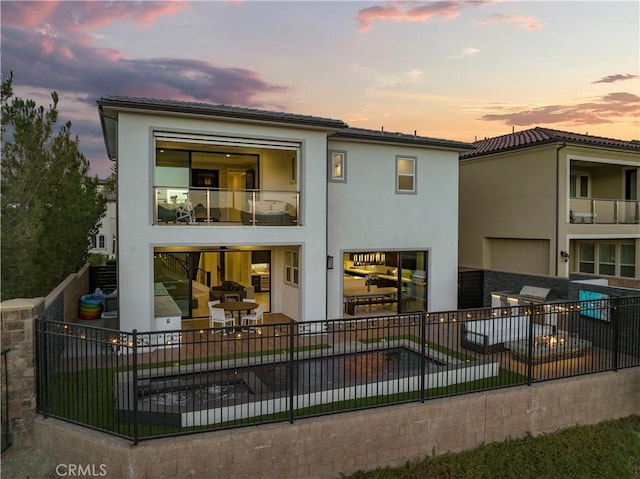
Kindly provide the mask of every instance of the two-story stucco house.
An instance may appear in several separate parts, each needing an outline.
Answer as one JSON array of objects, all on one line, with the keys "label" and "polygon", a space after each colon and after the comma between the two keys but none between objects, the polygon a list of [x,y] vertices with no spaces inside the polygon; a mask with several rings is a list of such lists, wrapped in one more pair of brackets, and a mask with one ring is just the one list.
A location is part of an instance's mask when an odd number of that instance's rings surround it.
[{"label": "two-story stucco house", "polygon": [[90,246],[89,253],[102,255],[108,258],[114,258],[116,253],[116,238],[117,224],[116,215],[117,211],[116,206],[116,194],[112,192],[105,193],[106,209],[104,214],[100,221],[100,225],[96,234],[90,238]]},{"label": "two-story stucco house", "polygon": [[[108,156],[117,162],[119,313],[122,330],[156,331],[179,328],[182,322],[208,315],[206,306],[211,290],[225,284],[242,285],[244,295],[266,305],[266,311],[282,313],[299,322],[330,319],[357,312],[345,312],[345,292],[368,274],[375,275],[376,286],[392,291],[394,312],[456,309],[458,219],[458,154],[472,146],[461,142],[350,128],[341,120],[228,106],[122,97],[102,97],[98,104]],[[158,310],[158,296],[170,297],[175,306],[171,314]]]},{"label": "two-story stucco house", "polygon": [[640,278],[640,205],[639,196],[640,142],[618,140],[537,127],[531,129],[475,142],[475,149],[460,154],[460,252],[459,261],[461,266],[567,277],[573,272],[620,278]]}]

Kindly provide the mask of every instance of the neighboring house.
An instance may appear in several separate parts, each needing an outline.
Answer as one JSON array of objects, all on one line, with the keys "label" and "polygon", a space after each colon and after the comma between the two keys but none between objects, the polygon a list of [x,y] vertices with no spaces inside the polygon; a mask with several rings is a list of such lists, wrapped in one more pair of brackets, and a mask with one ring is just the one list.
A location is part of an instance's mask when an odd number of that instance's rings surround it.
[{"label": "neighboring house", "polygon": [[98,254],[103,255],[110,259],[115,258],[116,254],[116,230],[117,226],[116,219],[116,193],[112,192],[105,193],[106,205],[106,210],[104,215],[101,219],[98,231],[94,236],[90,237],[90,248],[88,252],[92,254]]},{"label": "neighboring house", "polygon": [[640,278],[640,211],[639,196],[640,142],[616,140],[537,127],[532,129],[474,142],[476,149],[460,154],[459,266],[565,277],[574,272],[623,278]]},{"label": "neighboring house", "polygon": [[[366,272],[379,273],[379,286],[394,289],[399,312],[456,309],[458,219],[457,214],[458,154],[472,145],[460,142],[350,128],[342,120],[217,105],[122,97],[102,97],[98,102],[108,156],[117,162],[119,311],[121,329],[142,331],[171,329],[190,319],[205,316],[210,288],[229,280],[246,287],[246,294],[267,305],[267,311],[282,313],[298,321],[340,318],[344,313],[344,293],[346,288]],[[179,311],[171,315],[159,311],[159,298],[168,294]]]}]

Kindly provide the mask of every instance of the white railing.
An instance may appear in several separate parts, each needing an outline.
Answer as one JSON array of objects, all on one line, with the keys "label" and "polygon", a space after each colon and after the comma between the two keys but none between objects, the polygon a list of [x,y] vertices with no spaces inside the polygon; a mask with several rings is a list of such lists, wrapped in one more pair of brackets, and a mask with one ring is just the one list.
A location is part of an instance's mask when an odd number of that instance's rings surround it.
[{"label": "white railing", "polygon": [[155,210],[154,224],[188,224],[197,225],[240,224],[252,226],[291,226],[300,224],[299,219],[299,201],[300,195],[298,191],[253,190],[192,188],[186,188],[161,186],[154,188]]},{"label": "white railing", "polygon": [[602,199],[580,198],[572,198],[570,201],[570,207],[569,222],[575,224],[636,224],[640,223],[640,201],[636,200]]}]

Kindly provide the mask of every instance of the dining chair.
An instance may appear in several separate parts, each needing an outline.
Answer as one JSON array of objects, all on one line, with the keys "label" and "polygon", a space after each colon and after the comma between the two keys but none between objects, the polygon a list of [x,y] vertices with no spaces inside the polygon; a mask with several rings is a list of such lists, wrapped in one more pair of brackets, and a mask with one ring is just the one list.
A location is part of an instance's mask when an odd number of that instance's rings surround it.
[{"label": "dining chair", "polygon": [[243,323],[247,325],[255,325],[263,323],[264,315],[264,305],[259,305],[255,312],[256,313],[252,313],[246,314],[242,316]]},{"label": "dining chair", "polygon": [[[234,321],[233,317],[228,317],[225,312],[222,308],[210,307],[210,328],[219,327],[232,326],[234,325]],[[227,334],[227,330],[223,333]]]},{"label": "dining chair", "polygon": [[[211,300],[213,301],[209,301],[208,304],[209,310],[211,310],[211,308],[221,303],[221,301],[219,300]],[[227,311],[225,311],[225,315],[229,318],[233,318],[233,316],[231,312]]]}]

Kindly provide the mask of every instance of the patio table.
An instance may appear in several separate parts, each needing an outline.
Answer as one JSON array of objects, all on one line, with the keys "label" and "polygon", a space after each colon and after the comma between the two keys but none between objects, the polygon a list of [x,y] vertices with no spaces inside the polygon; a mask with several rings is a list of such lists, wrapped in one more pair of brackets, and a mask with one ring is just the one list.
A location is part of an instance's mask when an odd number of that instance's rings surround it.
[{"label": "patio table", "polygon": [[227,301],[217,304],[215,307],[223,309],[227,311],[231,312],[231,314],[237,313],[237,321],[235,325],[236,327],[241,326],[241,315],[244,310],[248,313],[259,306],[259,304],[254,302],[240,301]]}]

